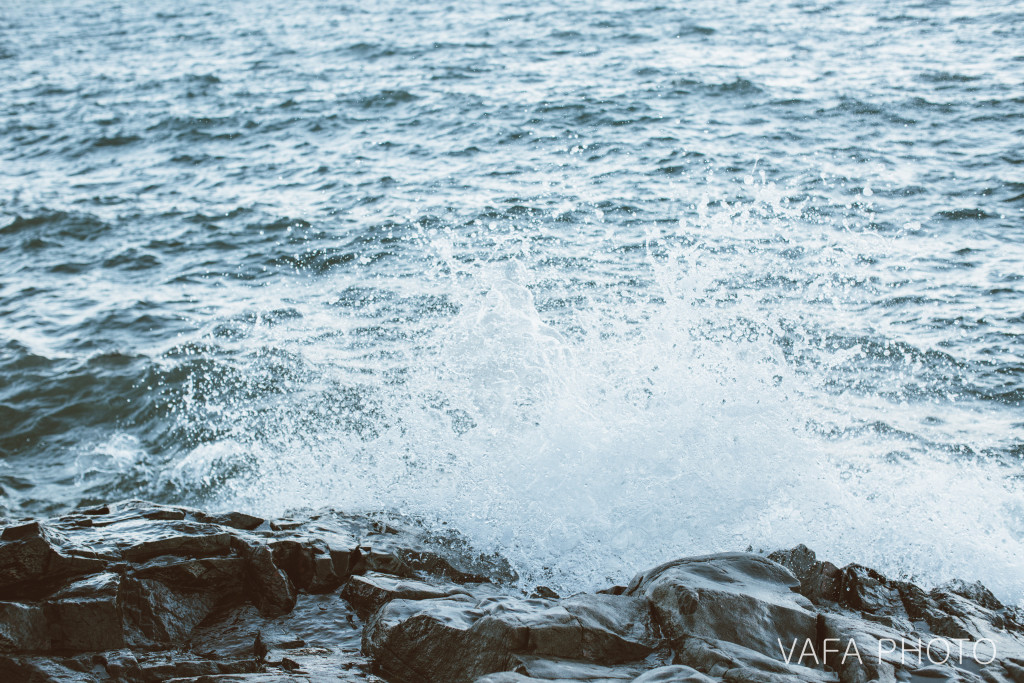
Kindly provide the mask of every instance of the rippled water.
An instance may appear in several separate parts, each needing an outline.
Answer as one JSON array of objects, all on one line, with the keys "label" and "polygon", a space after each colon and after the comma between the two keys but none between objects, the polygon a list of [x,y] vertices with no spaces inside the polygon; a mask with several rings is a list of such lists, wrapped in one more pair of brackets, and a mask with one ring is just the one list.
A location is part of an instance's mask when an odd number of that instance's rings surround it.
[{"label": "rippled water", "polygon": [[272,512],[303,504],[393,511],[456,527],[482,548],[505,552],[527,578],[566,588],[593,586],[681,553],[806,543],[836,562],[859,561],[928,583],[956,576],[982,579],[1006,599],[1024,592],[1024,2],[456,2],[447,3],[95,2],[84,0],[6,4],[0,12],[0,513],[36,515],[125,496]]}]

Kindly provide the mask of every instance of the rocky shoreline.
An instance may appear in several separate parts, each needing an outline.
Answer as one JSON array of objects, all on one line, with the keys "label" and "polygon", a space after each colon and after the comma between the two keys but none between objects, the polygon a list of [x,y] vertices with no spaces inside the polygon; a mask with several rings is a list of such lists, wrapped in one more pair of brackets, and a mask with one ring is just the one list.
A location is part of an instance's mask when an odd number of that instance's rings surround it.
[{"label": "rocky shoreline", "polygon": [[855,564],[839,569],[802,546],[772,554],[730,553],[680,559],[639,573],[628,585],[564,597],[540,586],[528,596],[510,587],[515,577],[501,558],[476,556],[456,534],[444,538],[426,533],[413,522],[384,524],[369,517],[322,511],[290,519],[266,520],[241,513],[213,514],[132,500],[77,512],[49,520],[8,522],[0,535],[0,681],[389,681],[393,683],[514,683],[530,681],[737,683],[925,683],[939,679],[977,683],[1024,683],[1024,610],[1001,604],[983,585],[956,581],[929,591]]}]

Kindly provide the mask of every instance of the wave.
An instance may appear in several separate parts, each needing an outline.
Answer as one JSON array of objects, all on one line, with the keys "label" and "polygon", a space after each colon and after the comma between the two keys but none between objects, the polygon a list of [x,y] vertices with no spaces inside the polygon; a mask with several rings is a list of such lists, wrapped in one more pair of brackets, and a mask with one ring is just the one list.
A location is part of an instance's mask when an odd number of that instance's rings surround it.
[{"label": "wave", "polygon": [[[804,255],[771,257],[769,263],[741,260],[737,245],[787,243],[785,219],[742,224],[727,204],[675,235],[647,235],[631,253],[628,286],[609,290],[559,281],[550,292],[548,275],[577,267],[552,258],[500,252],[485,260],[469,257],[457,235],[421,237],[435,256],[412,282],[386,277],[354,288],[342,272],[324,272],[316,291],[339,288],[338,305],[327,317],[306,300],[300,315],[247,329],[229,381],[200,373],[176,401],[180,423],[216,430],[162,473],[157,491],[170,498],[280,513],[300,499],[309,505],[413,515],[431,524],[458,528],[484,552],[502,552],[526,580],[570,590],[618,581],[633,567],[679,555],[748,547],[769,549],[804,542],[836,562],[869,562],[891,574],[933,583],[955,576],[979,577],[1003,596],[1020,596],[1024,535],[1019,523],[1019,484],[1003,459],[1006,445],[950,442],[965,420],[992,420],[992,434],[1013,434],[1013,428],[970,403],[934,402],[945,368],[965,362],[946,353],[865,338],[829,336],[798,311],[760,302],[755,292],[793,291],[793,286],[751,286],[749,295],[737,291],[735,278],[751,279],[747,268],[788,269],[855,246],[848,267],[859,268],[866,250],[889,248],[847,233],[820,245],[803,237]],[[589,268],[619,267],[627,251],[588,257]],[[897,357],[908,376],[886,375]],[[905,387],[892,392],[876,383],[887,378]],[[831,280],[830,272],[811,276],[815,287]],[[913,395],[914,381],[933,383]],[[417,315],[429,303],[436,317]],[[827,305],[845,307],[850,303],[830,298]],[[696,229],[709,244],[692,241]]]}]

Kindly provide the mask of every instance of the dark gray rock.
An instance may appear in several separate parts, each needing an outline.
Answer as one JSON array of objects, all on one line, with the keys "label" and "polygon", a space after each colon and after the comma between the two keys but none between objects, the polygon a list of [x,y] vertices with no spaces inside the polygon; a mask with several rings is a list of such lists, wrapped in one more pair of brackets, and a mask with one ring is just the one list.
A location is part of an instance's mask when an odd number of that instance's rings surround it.
[{"label": "dark gray rock", "polygon": [[92,576],[76,582],[56,593],[43,607],[50,639],[53,650],[79,652],[124,648],[132,638],[126,629],[121,602],[122,576],[108,572]]},{"label": "dark gray rock", "polygon": [[326,544],[314,539],[299,539],[290,538],[270,542],[275,565],[285,571],[296,588],[314,593],[331,591],[342,583],[343,577],[336,574],[332,554]]},{"label": "dark gray rock", "polygon": [[672,665],[653,669],[634,679],[633,683],[715,683],[716,680],[702,673],[691,667],[683,665]]},{"label": "dark gray rock", "polygon": [[603,663],[617,663],[643,659],[662,645],[657,629],[651,617],[651,612],[645,600],[637,597],[623,595],[579,594],[560,601],[561,607],[576,620],[580,628],[580,645],[578,654],[573,651],[570,656]]},{"label": "dark gray rock", "polygon": [[[895,671],[903,662],[895,652],[879,657],[879,652],[885,652],[886,648],[879,648],[879,641],[890,640],[894,642],[910,642],[913,638],[912,634],[894,630],[880,623],[860,619],[853,615],[835,614],[827,614],[823,616],[824,631],[823,636],[836,642],[838,652],[829,655],[824,661],[839,675],[840,683],[867,683],[872,680],[881,683],[895,683]],[[858,657],[846,656],[851,642],[855,645]]]},{"label": "dark gray rock", "polygon": [[789,550],[779,550],[768,555],[769,559],[779,563],[791,570],[800,582],[799,592],[816,604],[838,602],[841,596],[842,578],[842,570],[831,563],[818,561],[814,552],[803,545],[799,545]]},{"label": "dark gray rock", "polygon": [[107,677],[101,668],[94,668],[81,661],[73,659],[60,659],[45,657],[16,657],[0,656],[0,680],[21,683],[93,683]]},{"label": "dark gray rock", "polygon": [[456,596],[447,598],[420,601],[392,600],[382,607],[365,626],[362,643],[362,651],[373,660],[381,675],[390,681],[401,683],[467,683],[489,673],[511,669],[517,663],[512,656],[512,651],[526,651],[530,633],[527,627],[509,624],[510,620],[489,615],[469,596]]},{"label": "dark gray rock", "polygon": [[520,661],[514,672],[525,675],[532,679],[541,680],[588,681],[594,683],[609,681],[632,681],[651,666],[642,661],[616,665],[602,665],[587,661],[573,660],[557,658],[547,658],[525,655],[521,655],[516,658]]},{"label": "dark gray rock", "polygon": [[232,547],[242,559],[245,565],[244,577],[248,596],[265,616],[275,616],[289,612],[294,607],[297,597],[296,589],[285,572],[278,568],[273,559],[273,553],[268,547],[260,542],[251,542],[238,538],[232,538]]},{"label": "dark gray rock", "polygon": [[683,559],[661,565],[635,577],[627,589],[626,595],[643,596],[650,604],[653,615],[666,637],[677,647],[685,640],[694,636],[737,643],[771,657],[780,657],[779,642],[814,639],[816,634],[816,619],[812,603],[805,597],[795,592],[801,584],[787,568],[762,556],[750,553],[726,553]]},{"label": "dark gray rock", "polygon": [[[144,541],[123,550],[123,557],[130,562],[142,562],[157,556],[170,555],[189,557],[206,557],[226,554],[231,550],[232,535],[226,532],[208,533],[205,527],[196,529],[194,534],[188,533]],[[176,526],[173,531],[190,531]]]},{"label": "dark gray rock", "polygon": [[102,570],[105,564],[103,560],[93,557],[72,555],[63,550],[64,542],[59,533],[38,522],[5,528],[0,536],[0,595],[13,595],[17,597],[40,588],[45,588],[51,582],[72,576],[86,574]]},{"label": "dark gray rock", "polygon": [[389,679],[400,681],[470,681],[485,674],[524,667],[522,656],[536,657],[532,662],[554,660],[583,660],[595,664],[607,665],[643,659],[660,645],[645,602],[635,596],[581,595],[562,601],[505,597],[489,597],[479,600],[463,595],[421,601],[393,600],[384,605],[369,621],[364,631],[363,648]]},{"label": "dark gray rock", "polygon": [[[777,680],[786,680],[792,683],[835,683],[836,676],[808,666],[803,666],[795,658],[789,663],[730,641],[691,637],[683,640],[675,650],[675,660],[677,664],[687,665],[707,675],[718,678],[723,677],[729,672],[734,672],[733,676],[751,677],[755,671],[770,675]],[[776,655],[780,654],[778,642],[776,648]],[[808,664],[813,664],[812,660],[803,660]]]},{"label": "dark gray rock", "polygon": [[[528,599],[500,582],[516,576],[500,559],[478,555],[455,534],[427,532],[416,522],[401,518],[383,523],[365,517],[326,512],[270,522],[240,513],[207,514],[193,509],[127,501],[44,521],[9,525],[0,535],[0,681],[359,681],[380,683],[376,670],[391,683],[562,681],[726,683],[1024,683],[1024,618],[1020,609],[1004,605],[981,585],[955,581],[927,592],[910,583],[893,581],[859,564],[838,569],[801,546],[769,556],[734,553],[679,559],[638,575],[629,585],[562,598],[547,589]],[[959,667],[903,660],[898,651],[880,652],[879,643],[940,636],[992,640],[1000,656],[992,664]],[[855,642],[860,658],[845,661],[823,644]]]},{"label": "dark gray rock", "polygon": [[909,617],[904,606],[897,586],[893,585],[882,575],[876,571],[860,565],[852,564],[843,569],[842,573],[839,602],[843,605],[862,612],[872,618],[899,628],[909,627]]},{"label": "dark gray rock", "polygon": [[0,604],[0,653],[19,652],[41,652],[50,650],[50,641],[46,619],[41,606],[37,605],[7,602]]},{"label": "dark gray rock", "polygon": [[470,595],[467,591],[458,585],[445,583],[438,585],[416,580],[399,578],[374,572],[364,575],[351,577],[342,590],[340,595],[353,606],[361,618],[366,618],[372,615],[388,602],[395,599],[412,600],[420,600],[447,597],[458,594]]},{"label": "dark gray rock", "polygon": [[265,521],[263,518],[238,512],[231,512],[216,514],[208,514],[197,511],[196,516],[198,521],[246,531],[251,531],[261,526]]}]

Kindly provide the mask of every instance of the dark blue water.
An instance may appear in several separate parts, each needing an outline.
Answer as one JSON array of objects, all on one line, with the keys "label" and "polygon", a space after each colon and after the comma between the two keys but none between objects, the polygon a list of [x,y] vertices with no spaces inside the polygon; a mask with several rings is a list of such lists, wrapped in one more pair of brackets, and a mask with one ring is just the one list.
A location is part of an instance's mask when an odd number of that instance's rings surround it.
[{"label": "dark blue water", "polygon": [[80,0],[6,3],[0,14],[0,513],[37,515],[125,496],[267,511],[308,504],[396,511],[455,526],[483,548],[501,550],[528,576],[569,587],[597,583],[680,553],[806,543],[836,562],[857,560],[924,581],[977,577],[1014,601],[1024,590],[1024,2],[631,2],[123,3]]}]

